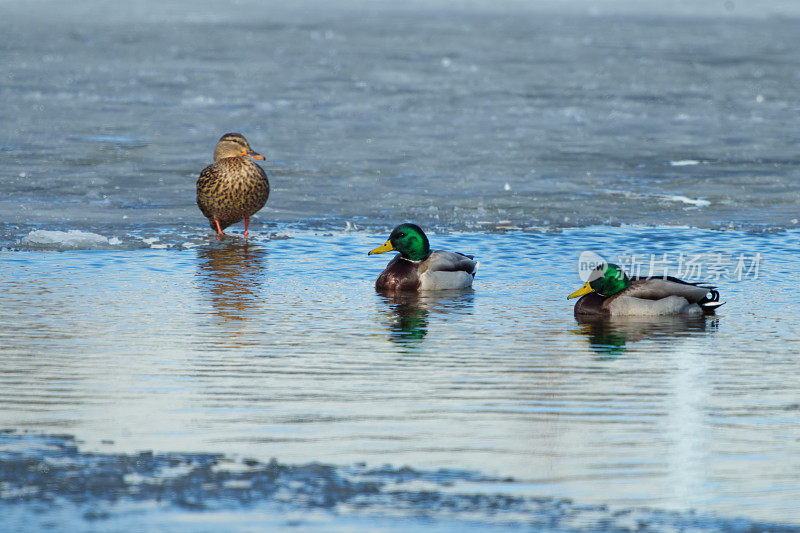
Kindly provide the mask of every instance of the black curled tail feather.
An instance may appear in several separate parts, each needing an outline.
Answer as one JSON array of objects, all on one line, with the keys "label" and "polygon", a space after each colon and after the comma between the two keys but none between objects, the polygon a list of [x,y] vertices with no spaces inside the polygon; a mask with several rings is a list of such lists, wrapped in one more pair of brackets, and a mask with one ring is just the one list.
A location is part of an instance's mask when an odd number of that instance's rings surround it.
[{"label": "black curled tail feather", "polygon": [[713,289],[709,289],[709,293],[697,303],[701,305],[705,303],[712,302],[718,302],[720,297],[719,292]]},{"label": "black curled tail feather", "polygon": [[709,289],[709,293],[700,300],[698,304],[702,309],[705,314],[714,314],[716,309],[724,304],[726,302],[720,302],[719,299],[720,297],[719,292],[713,289]]}]

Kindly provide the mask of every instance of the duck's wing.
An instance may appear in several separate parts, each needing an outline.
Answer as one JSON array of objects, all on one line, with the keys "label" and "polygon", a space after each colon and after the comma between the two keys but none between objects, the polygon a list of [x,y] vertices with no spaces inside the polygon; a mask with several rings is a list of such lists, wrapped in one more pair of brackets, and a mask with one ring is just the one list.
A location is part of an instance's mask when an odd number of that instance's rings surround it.
[{"label": "duck's wing", "polygon": [[469,256],[457,253],[438,250],[431,253],[429,257],[421,263],[420,290],[437,290],[460,289],[470,287],[477,271],[478,263]]},{"label": "duck's wing", "polygon": [[213,218],[214,198],[214,194],[218,189],[218,184],[220,176],[219,170],[215,164],[212,164],[203,169],[197,181],[196,187],[197,195],[196,199],[198,206],[203,214],[208,218]]},{"label": "duck's wing", "polygon": [[[665,278],[647,278],[638,276],[630,278],[635,282],[660,280],[672,283],[678,286],[685,286],[680,289],[684,291],[689,290],[693,295],[697,295],[701,292],[696,289],[702,289],[705,293],[696,302],[706,314],[713,314],[717,308],[726,303],[719,301],[720,295],[715,286],[705,283],[691,283],[669,275]],[[693,301],[686,298],[691,302]],[[695,289],[691,289],[693,286]]]},{"label": "duck's wing", "polygon": [[679,284],[705,288],[710,291],[711,290],[716,289],[716,286],[710,285],[706,283],[700,282],[696,283],[692,282],[688,282],[673,276],[647,276],[649,277],[641,276],[630,276],[631,281],[639,281],[657,279],[661,279],[675,283]]},{"label": "duck's wing", "polygon": [[[672,296],[678,296],[684,298],[690,303],[699,303],[705,299],[712,301],[718,301],[720,295],[710,287],[684,282],[675,278],[670,279],[656,278],[637,278],[632,281],[631,286],[624,291],[626,296],[650,300],[658,300]],[[708,298],[710,294],[712,298]]]},{"label": "duck's wing", "polygon": [[438,250],[432,252],[426,261],[428,263],[427,267],[427,271],[432,272],[466,272],[474,277],[477,270],[478,263],[470,256],[461,253]]}]

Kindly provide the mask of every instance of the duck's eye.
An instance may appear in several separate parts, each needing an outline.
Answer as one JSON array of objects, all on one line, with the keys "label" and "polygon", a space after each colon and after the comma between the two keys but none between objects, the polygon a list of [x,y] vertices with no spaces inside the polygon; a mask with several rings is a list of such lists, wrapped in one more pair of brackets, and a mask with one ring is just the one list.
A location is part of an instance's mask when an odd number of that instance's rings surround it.
[{"label": "duck's eye", "polygon": [[401,237],[405,237],[406,235],[406,233],[400,233],[399,237],[400,236]]}]

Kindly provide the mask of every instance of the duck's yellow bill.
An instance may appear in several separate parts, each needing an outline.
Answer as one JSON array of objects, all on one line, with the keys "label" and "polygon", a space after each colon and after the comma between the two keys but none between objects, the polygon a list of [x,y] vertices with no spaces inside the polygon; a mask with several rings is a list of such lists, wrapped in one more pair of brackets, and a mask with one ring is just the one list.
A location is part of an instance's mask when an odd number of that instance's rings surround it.
[{"label": "duck's yellow bill", "polygon": [[379,254],[395,250],[394,249],[389,239],[384,244],[370,251],[367,255]]},{"label": "duck's yellow bill", "polygon": [[264,156],[251,150],[246,153],[247,157],[248,156],[252,158],[252,159],[265,160]]},{"label": "duck's yellow bill", "polygon": [[567,296],[567,299],[570,299],[594,292],[594,289],[591,287],[589,282],[586,282],[581,288]]}]

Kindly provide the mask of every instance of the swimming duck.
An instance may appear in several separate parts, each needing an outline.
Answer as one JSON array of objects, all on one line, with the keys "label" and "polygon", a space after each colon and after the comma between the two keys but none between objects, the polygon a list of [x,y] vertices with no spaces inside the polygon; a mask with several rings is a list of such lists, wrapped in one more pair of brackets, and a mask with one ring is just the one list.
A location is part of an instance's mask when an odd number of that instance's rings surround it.
[{"label": "swimming duck", "polygon": [[397,292],[460,289],[471,287],[477,268],[477,264],[472,257],[463,254],[439,250],[431,252],[428,239],[423,230],[415,224],[405,223],[394,228],[388,240],[381,246],[370,251],[368,255],[379,254],[391,251],[401,252],[387,266],[377,279],[375,286],[378,291],[392,293]]},{"label": "swimming duck", "polygon": [[692,315],[713,314],[717,307],[721,306],[725,302],[719,302],[719,294],[714,287],[686,282],[670,276],[663,278],[630,277],[616,264],[601,264],[590,273],[589,280],[578,290],[569,295],[568,299],[583,296],[576,302],[574,310],[575,315],[638,316],[674,315],[683,314]]},{"label": "swimming duck", "polygon": [[220,138],[215,148],[213,156],[214,162],[202,171],[197,182],[197,203],[201,211],[209,220],[211,228],[217,231],[218,236],[224,236],[223,229],[244,219],[245,223],[244,237],[248,237],[249,218],[264,206],[269,196],[269,184],[267,176],[263,169],[248,158],[264,160],[264,156],[253,151],[244,136],[238,133],[227,133]]}]

